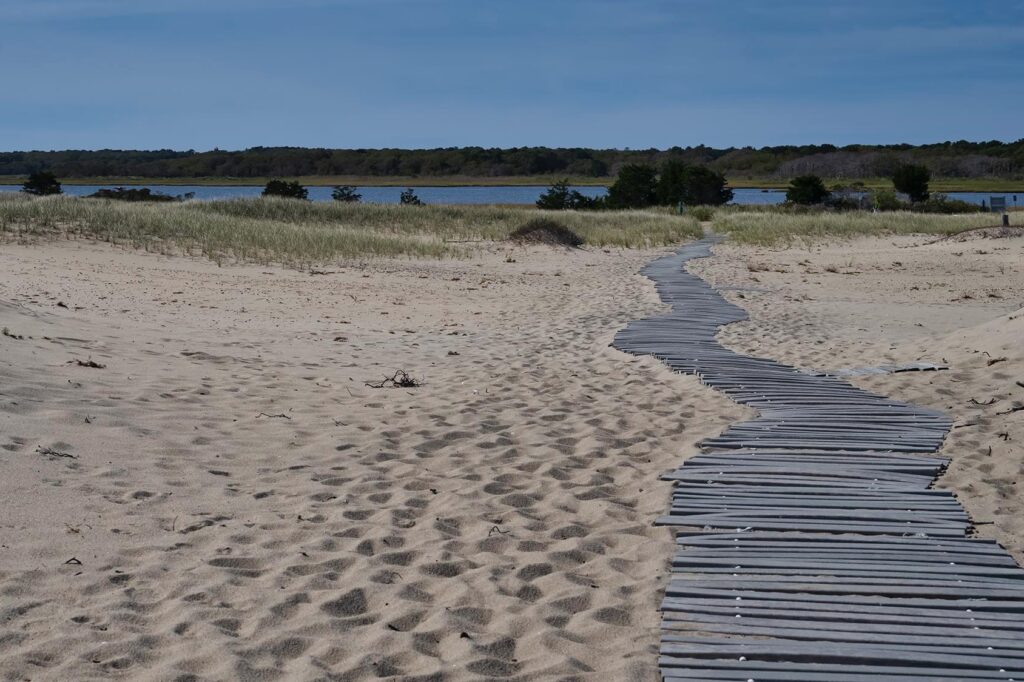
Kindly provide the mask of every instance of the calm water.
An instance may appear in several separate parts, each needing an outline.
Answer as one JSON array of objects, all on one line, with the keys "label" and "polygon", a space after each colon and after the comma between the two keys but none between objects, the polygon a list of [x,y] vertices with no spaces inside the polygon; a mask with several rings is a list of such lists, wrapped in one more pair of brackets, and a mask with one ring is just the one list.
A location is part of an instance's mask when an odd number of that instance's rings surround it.
[{"label": "calm water", "polygon": [[[547,190],[547,186],[495,186],[489,187],[458,186],[454,187],[413,187],[417,195],[425,204],[533,204],[541,194]],[[193,192],[196,199],[217,199],[260,196],[262,186],[196,186],[174,185],[147,185],[152,191],[165,194],[178,195]],[[397,203],[405,187],[359,187],[356,191],[362,195],[361,201],[375,203]],[[332,187],[309,186],[308,190],[310,199],[314,201],[331,201]],[[78,185],[63,185],[64,193],[77,196],[92,194],[102,186]],[[605,187],[574,187],[585,196],[594,197],[605,195]],[[0,186],[0,191],[20,191],[20,186]]]},{"label": "calm water", "polygon": [[[428,204],[533,204],[547,188],[546,186],[496,186],[484,187],[457,186],[453,187],[430,187],[414,188],[421,200]],[[263,188],[258,186],[198,186],[176,185],[148,185],[155,192],[176,195],[192,192],[197,199],[216,199],[259,196]],[[734,204],[778,204],[785,200],[784,190],[765,190],[753,188],[734,189]],[[403,187],[360,187],[357,191],[361,194],[363,202],[386,203],[398,203]],[[978,204],[988,201],[991,196],[1005,196],[1009,205],[1024,205],[1024,191],[1015,196],[1011,193],[971,192],[949,192],[948,197]],[[91,194],[102,187],[112,187],[108,185],[64,185],[64,191],[68,194],[78,196]],[[332,187],[309,187],[309,199],[316,201],[330,201]],[[580,186],[574,188],[586,196],[595,197],[605,195],[605,187]],[[0,192],[21,190],[19,185],[0,185]]]}]

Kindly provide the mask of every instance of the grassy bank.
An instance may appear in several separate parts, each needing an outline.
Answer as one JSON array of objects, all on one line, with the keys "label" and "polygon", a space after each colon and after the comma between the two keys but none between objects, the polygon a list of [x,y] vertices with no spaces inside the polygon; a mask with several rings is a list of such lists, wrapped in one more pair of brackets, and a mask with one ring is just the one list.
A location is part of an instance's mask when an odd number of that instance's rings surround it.
[{"label": "grassy bank", "polygon": [[65,197],[29,198],[15,194],[0,195],[0,234],[9,238],[79,236],[161,252],[201,254],[218,261],[277,262],[299,267],[351,258],[386,257],[434,258],[469,255],[471,240],[500,241],[533,217],[547,216],[577,232],[588,246],[611,247],[670,246],[701,235],[697,221],[663,211],[545,212],[528,208],[451,205],[410,206],[329,202],[318,203],[279,199],[248,199],[160,204],[148,204]]},{"label": "grassy bank", "polygon": [[[398,187],[509,186],[548,186],[565,176],[536,175],[528,176],[297,176],[281,178],[308,186],[334,186],[338,185]],[[169,178],[130,176],[61,178],[61,182],[68,185],[134,186],[140,185],[197,186],[264,186],[271,178],[201,177]],[[993,178],[937,178],[929,183],[932,192],[965,191],[1024,194],[1024,180]],[[731,188],[787,189],[789,178],[732,175],[727,178]],[[862,184],[865,189],[893,189],[890,178],[824,178],[825,186]],[[568,176],[570,184],[581,186],[609,186],[615,181],[615,177]],[[19,185],[25,181],[25,176],[0,176],[0,185]]]},{"label": "grassy bank", "polygon": [[[978,227],[999,226],[1000,216],[988,213],[980,213],[959,215],[942,215],[901,212],[854,212],[799,214],[772,212],[740,212],[720,211],[715,213],[712,223],[715,232],[727,233],[731,240],[740,243],[760,245],[780,245],[799,240],[810,241],[829,238],[845,238],[868,235],[909,234],[947,235]],[[1010,216],[1012,225],[1024,225],[1024,216],[1016,212]]]}]

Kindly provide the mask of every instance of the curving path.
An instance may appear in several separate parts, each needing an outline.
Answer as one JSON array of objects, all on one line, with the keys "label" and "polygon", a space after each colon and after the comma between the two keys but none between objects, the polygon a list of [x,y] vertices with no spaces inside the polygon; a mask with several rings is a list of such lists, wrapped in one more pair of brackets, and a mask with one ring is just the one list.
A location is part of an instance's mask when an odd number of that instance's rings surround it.
[{"label": "curving path", "polygon": [[731,426],[722,435],[702,442],[702,451],[666,477],[675,481],[671,510],[657,522],[681,528],[664,603],[660,667],[665,680],[816,681],[895,680],[899,682],[970,680],[1024,680],[1024,572],[996,542],[969,537],[973,523],[950,492],[930,488],[948,461],[935,455],[952,423],[942,413],[877,396],[832,377],[812,375],[773,361],[741,355],[722,347],[714,338],[719,326],[746,319],[746,313],[684,267],[688,260],[710,256],[711,237],[654,262],[643,270],[672,309],[667,315],[633,322],[617,334],[613,346],[633,354],[655,356],[677,371],[698,376],[702,382],[759,411],[758,418]]}]

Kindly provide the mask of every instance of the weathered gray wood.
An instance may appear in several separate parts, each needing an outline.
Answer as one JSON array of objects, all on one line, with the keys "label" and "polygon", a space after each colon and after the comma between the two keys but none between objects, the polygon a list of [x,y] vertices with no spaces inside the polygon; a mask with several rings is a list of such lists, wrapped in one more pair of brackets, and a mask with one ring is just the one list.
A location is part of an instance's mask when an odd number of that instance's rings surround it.
[{"label": "weathered gray wood", "polygon": [[770,360],[739,355],[719,345],[714,336],[722,325],[746,319],[746,312],[724,300],[712,287],[683,268],[685,261],[709,255],[712,240],[703,240],[650,264],[644,271],[671,310],[667,315],[632,322],[615,336],[615,346],[628,352],[655,356],[677,371],[691,374],[739,403],[755,408],[760,414],[700,443],[702,452],[662,478],[675,482],[670,511],[657,522],[684,528],[677,536],[678,548],[662,607],[664,616],[661,667],[666,680],[727,680],[853,682],[863,680],[1024,680],[1024,572],[997,543],[968,537],[971,520],[950,493],[929,487],[949,463],[935,454],[952,425],[947,415],[867,392],[828,374],[801,371]]},{"label": "weathered gray wood", "polygon": [[[672,630],[698,630],[723,634],[763,635],[780,638],[807,640],[823,639],[854,642],[909,643],[934,643],[943,637],[965,645],[1003,647],[1010,649],[1024,649],[1024,638],[1019,630],[1006,630],[1001,627],[983,628],[979,626],[965,627],[960,623],[948,623],[944,625],[930,625],[919,622],[903,623],[884,623],[823,621],[819,619],[781,619],[745,614],[722,615],[700,613],[687,617],[677,614],[666,614],[664,628]],[[817,630],[828,635],[816,636]]]},{"label": "weathered gray wood", "polygon": [[1011,651],[959,646],[946,643],[937,643],[933,646],[910,644],[872,644],[840,642],[750,639],[745,640],[719,639],[708,637],[684,637],[668,634],[663,637],[661,652],[668,655],[676,654],[697,658],[720,658],[726,656],[743,656],[750,660],[783,660],[801,662],[818,662],[856,664],[910,664],[926,668],[932,667],[943,669],[957,668],[997,670],[1006,668],[1024,670],[1024,656]]}]

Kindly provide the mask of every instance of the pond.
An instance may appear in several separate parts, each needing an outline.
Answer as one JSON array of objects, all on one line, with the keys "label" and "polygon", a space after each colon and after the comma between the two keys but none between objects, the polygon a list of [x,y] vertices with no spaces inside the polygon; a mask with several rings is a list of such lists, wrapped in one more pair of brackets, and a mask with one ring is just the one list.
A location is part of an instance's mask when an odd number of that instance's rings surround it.
[{"label": "pond", "polygon": [[[425,204],[533,204],[542,193],[546,191],[547,186],[450,186],[446,187],[414,187],[415,192]],[[152,191],[172,195],[193,194],[196,199],[218,199],[259,196],[263,189],[259,186],[173,185],[147,185]],[[768,205],[782,203],[785,199],[785,190],[750,188],[734,189],[733,203],[745,205]],[[991,196],[1005,196],[1008,206],[1024,205],[1024,190],[1016,195],[1011,192],[948,192],[947,197],[977,204],[989,201]],[[404,187],[357,187],[363,202],[382,203],[397,203]],[[110,185],[78,185],[64,184],[64,193],[75,196],[85,196]],[[309,198],[314,201],[331,201],[332,187],[309,186]],[[606,194],[606,188],[599,186],[577,186],[572,188],[589,197],[598,197]],[[0,185],[0,192],[16,192],[22,188],[18,185]]]}]

